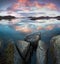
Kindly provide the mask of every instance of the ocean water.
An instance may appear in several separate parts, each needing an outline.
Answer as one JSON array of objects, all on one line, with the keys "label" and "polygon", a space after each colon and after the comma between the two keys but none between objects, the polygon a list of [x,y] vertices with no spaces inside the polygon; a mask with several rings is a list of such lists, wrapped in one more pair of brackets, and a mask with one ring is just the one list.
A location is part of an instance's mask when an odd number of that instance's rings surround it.
[{"label": "ocean water", "polygon": [[[1,44],[3,45],[1,51],[5,46],[6,48],[6,43],[7,45],[6,41],[11,39],[15,41],[22,40],[24,39],[26,35],[33,33],[36,33],[34,32],[39,33],[37,32],[41,33],[41,40],[45,42],[48,48],[49,48],[50,44],[50,42],[51,38],[55,36],[60,34],[60,20],[53,19],[47,20],[38,20],[32,21],[34,20],[30,20],[27,18],[23,18],[19,19],[12,19],[11,21],[5,20],[1,20],[0,23],[0,39],[2,39],[4,43]],[[51,59],[51,58],[48,60],[48,64],[50,63],[51,64],[52,64]],[[19,57],[19,56],[18,55],[18,57]],[[49,57],[49,56],[48,55],[48,57]],[[17,62],[17,61],[16,60],[16,62]]]},{"label": "ocean water", "polygon": [[[20,39],[24,39],[25,36],[29,34],[33,33],[37,32],[35,33],[40,32],[41,34],[41,39],[44,40],[45,38],[49,38],[47,39],[48,41],[50,37],[54,36],[59,34],[60,30],[60,20],[53,19],[47,20],[34,20],[36,21],[32,20],[31,20],[27,18],[22,18],[20,19],[12,19],[11,21],[7,20],[1,20],[0,23],[0,38],[6,38],[4,39],[11,38]],[[47,40],[46,42],[48,42]],[[48,35],[48,36],[47,37],[47,35]]]}]

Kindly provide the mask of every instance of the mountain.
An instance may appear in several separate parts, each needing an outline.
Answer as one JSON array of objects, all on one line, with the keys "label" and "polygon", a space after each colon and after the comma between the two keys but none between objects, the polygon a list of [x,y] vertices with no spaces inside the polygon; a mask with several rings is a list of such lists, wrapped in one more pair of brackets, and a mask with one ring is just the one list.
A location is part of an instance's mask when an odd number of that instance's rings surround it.
[{"label": "mountain", "polygon": [[7,20],[15,19],[17,17],[13,16],[9,16],[11,15],[7,16],[0,16],[0,20],[4,19]]},{"label": "mountain", "polygon": [[31,19],[29,20],[34,20],[45,19],[55,19],[60,20],[60,16],[52,17],[47,16],[45,17],[46,16],[43,16],[39,17],[27,17]]}]

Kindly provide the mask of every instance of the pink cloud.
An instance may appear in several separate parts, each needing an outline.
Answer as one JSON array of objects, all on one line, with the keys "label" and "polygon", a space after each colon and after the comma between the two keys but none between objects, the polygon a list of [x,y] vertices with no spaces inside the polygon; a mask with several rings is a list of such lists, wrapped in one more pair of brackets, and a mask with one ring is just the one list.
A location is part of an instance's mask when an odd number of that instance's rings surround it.
[{"label": "pink cloud", "polygon": [[49,25],[45,27],[46,30],[50,30],[54,29],[55,25]]},{"label": "pink cloud", "polygon": [[25,32],[23,33],[28,33],[32,32],[32,29],[31,29],[27,27],[16,26],[14,27],[16,31]]},{"label": "pink cloud", "polygon": [[42,26],[38,26],[37,29],[38,30],[42,30],[44,28]]},{"label": "pink cloud", "polygon": [[[33,3],[30,1],[29,0],[18,0],[16,3],[13,4],[12,8],[13,10],[17,10],[18,8],[19,10],[30,10],[30,7],[35,7],[40,9],[45,7],[45,8],[52,9],[52,10],[57,10],[57,6],[54,3],[47,3],[43,5],[39,3],[38,1],[34,1]],[[23,8],[21,8],[22,6]],[[29,7],[28,9],[27,7]],[[23,8],[25,8],[23,9]]]},{"label": "pink cloud", "polygon": [[49,3],[44,6],[50,9],[56,10],[57,8],[57,6],[53,3]]}]

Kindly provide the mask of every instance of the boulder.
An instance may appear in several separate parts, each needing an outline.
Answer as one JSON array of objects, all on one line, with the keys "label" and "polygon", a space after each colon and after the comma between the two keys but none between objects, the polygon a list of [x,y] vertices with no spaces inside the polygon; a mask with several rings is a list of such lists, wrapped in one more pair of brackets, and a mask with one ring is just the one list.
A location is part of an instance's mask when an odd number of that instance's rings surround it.
[{"label": "boulder", "polygon": [[[46,60],[48,59],[46,58],[46,53],[47,53],[47,47],[46,47],[46,44],[40,40],[41,39],[41,36],[40,33],[34,33],[34,34],[27,35],[24,40],[17,40],[17,41],[13,41],[11,38],[10,40],[4,42],[8,45],[5,46],[6,49],[5,49],[5,59],[6,59],[6,63],[5,64],[46,64]],[[26,57],[26,53],[27,53],[27,57]],[[22,54],[20,55],[20,53]],[[31,61],[29,61],[31,59]],[[27,63],[25,61],[27,61]],[[28,62],[30,62],[30,63],[28,63]],[[28,50],[28,53],[27,53]],[[21,56],[22,55],[22,57]],[[22,58],[22,57],[24,57]],[[23,58],[25,58],[23,59]],[[35,58],[37,58],[35,59]],[[24,61],[24,60],[26,60]],[[32,51],[33,51],[33,52]],[[31,58],[30,58],[31,57]]]},{"label": "boulder", "polygon": [[[47,56],[46,58],[47,54],[46,55],[47,51],[47,48],[46,43],[40,40],[41,38],[41,34],[39,33],[32,33],[34,34],[27,35],[25,39],[25,41],[30,42],[30,43],[33,48],[33,54],[31,58],[31,64],[46,64],[47,62]],[[36,58],[36,59],[35,60],[35,58]]]},{"label": "boulder", "polygon": [[42,38],[41,37],[40,33],[32,33],[34,34],[27,35],[24,40],[31,43],[29,44],[35,49],[36,49],[38,45],[38,41]]},{"label": "boulder", "polygon": [[0,53],[0,64],[14,64],[14,45],[11,43],[14,41],[10,40],[6,40],[6,42],[2,40],[4,39],[0,39],[1,46]]},{"label": "boulder", "polygon": [[[14,64],[25,64],[26,63],[25,60],[26,62],[25,56],[29,47],[29,42],[24,41],[20,40],[18,40],[15,47],[15,51],[14,56],[15,56],[14,60]],[[17,46],[17,47],[16,48],[16,46]]]},{"label": "boulder", "polygon": [[32,33],[34,34],[27,35],[24,40],[29,42],[33,42],[31,43],[38,41],[39,41],[41,36],[40,33]]},{"label": "boulder", "polygon": [[51,39],[51,53],[53,60],[54,64],[60,64],[60,35],[56,36]]},{"label": "boulder", "polygon": [[23,56],[26,54],[27,50],[29,47],[29,42],[24,41],[20,40],[18,41],[16,42],[18,43],[16,43],[20,51]]},{"label": "boulder", "polygon": [[[4,48],[3,49],[4,52],[3,53],[0,49],[0,64],[3,64],[1,63],[6,64],[26,64],[22,61],[24,61],[20,55],[19,56],[19,52],[23,55],[22,56],[24,57],[26,53],[28,48],[29,48],[29,43],[25,41],[17,40],[17,42],[16,42],[11,39],[10,39],[8,40],[7,40],[4,42],[1,40],[0,39],[0,43],[5,43],[6,43]],[[18,53],[18,50],[16,49],[15,42],[17,46],[19,50],[19,51]],[[3,46],[3,45],[2,44],[2,46]],[[4,61],[4,62],[3,63],[3,61]]]},{"label": "boulder", "polygon": [[[47,48],[46,43],[40,40],[41,38],[41,37],[40,33],[35,33],[33,34],[27,35],[25,39],[25,41],[30,42],[30,43],[33,48],[33,54],[31,58],[31,64],[46,64],[47,62],[47,53],[46,55],[47,51]],[[36,58],[36,59],[35,60],[35,58]]]},{"label": "boulder", "polygon": [[40,40],[38,43],[37,52],[36,53],[37,59],[37,63],[35,64],[46,64],[47,62],[47,53],[46,55],[47,51],[47,48],[45,42],[44,42]]}]

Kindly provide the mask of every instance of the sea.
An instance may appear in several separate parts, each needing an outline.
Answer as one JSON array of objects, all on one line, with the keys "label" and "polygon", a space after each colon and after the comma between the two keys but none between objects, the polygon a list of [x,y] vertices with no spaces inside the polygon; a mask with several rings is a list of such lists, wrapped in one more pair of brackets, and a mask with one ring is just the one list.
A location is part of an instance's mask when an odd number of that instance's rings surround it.
[{"label": "sea", "polygon": [[[6,20],[2,19],[4,20],[0,20],[0,40],[3,40],[4,43],[5,41],[4,45],[2,42],[2,46],[3,46],[1,50],[6,47],[6,43],[7,44],[6,41],[8,40],[12,40],[16,41],[21,40],[25,40],[23,39],[27,36],[26,35],[34,33],[38,33],[38,31],[41,35],[41,40],[45,42],[47,46],[48,49],[50,45],[50,41],[52,38],[53,37],[57,35],[60,35],[60,20],[54,19],[49,19],[35,20],[31,20],[28,18],[17,18],[19,19]],[[50,59],[48,60],[48,64],[52,64],[51,59],[49,53],[48,56]]]}]

